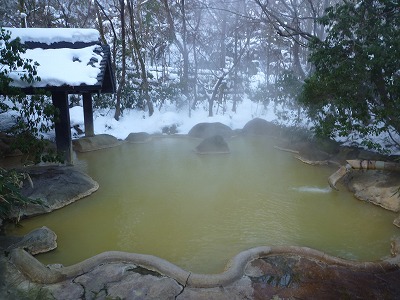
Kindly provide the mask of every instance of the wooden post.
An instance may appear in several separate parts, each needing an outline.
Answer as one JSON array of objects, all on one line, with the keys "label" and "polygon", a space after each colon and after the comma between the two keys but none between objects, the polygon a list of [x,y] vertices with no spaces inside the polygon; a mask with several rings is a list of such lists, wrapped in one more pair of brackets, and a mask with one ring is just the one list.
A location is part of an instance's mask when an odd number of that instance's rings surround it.
[{"label": "wooden post", "polygon": [[93,115],[92,98],[91,93],[85,92],[87,93],[83,93],[83,102],[84,116],[85,136],[88,137],[94,136],[94,132]]},{"label": "wooden post", "polygon": [[68,94],[65,92],[57,92],[53,91],[52,94],[52,101],[54,105],[58,111],[58,115],[55,122],[55,127],[56,141],[57,151],[60,155],[64,156],[65,162],[70,165],[72,164],[72,144],[70,120],[68,101]]}]

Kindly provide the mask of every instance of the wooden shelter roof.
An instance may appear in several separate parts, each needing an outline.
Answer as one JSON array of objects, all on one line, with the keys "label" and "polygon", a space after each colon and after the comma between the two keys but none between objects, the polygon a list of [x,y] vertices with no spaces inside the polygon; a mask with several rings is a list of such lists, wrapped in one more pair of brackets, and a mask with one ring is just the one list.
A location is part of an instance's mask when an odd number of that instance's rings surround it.
[{"label": "wooden shelter roof", "polygon": [[111,55],[109,46],[100,43],[97,31],[92,29],[48,28],[3,28],[11,32],[11,38],[20,37],[21,41],[26,47],[26,52],[21,56],[30,59],[39,63],[37,69],[38,75],[43,80],[30,85],[20,80],[18,74],[10,74],[13,80],[12,85],[22,88],[26,94],[33,94],[37,88],[42,88],[51,92],[66,92],[67,94],[88,93],[115,93],[115,79],[111,64]]}]

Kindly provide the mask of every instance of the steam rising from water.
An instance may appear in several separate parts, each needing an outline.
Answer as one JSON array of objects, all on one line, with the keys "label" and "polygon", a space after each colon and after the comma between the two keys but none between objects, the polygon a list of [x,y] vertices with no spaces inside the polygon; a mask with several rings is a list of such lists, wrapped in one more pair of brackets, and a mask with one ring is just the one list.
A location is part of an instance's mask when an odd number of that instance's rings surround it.
[{"label": "steam rising from water", "polygon": [[273,148],[274,141],[268,138],[238,136],[228,141],[231,155],[197,155],[193,151],[200,141],[178,137],[154,138],[150,143],[136,144],[124,144],[118,147],[77,155],[76,164],[99,183],[100,189],[91,196],[52,213],[23,221],[22,226],[14,229],[10,234],[21,235],[44,225],[55,231],[60,242],[57,250],[41,255],[39,259],[45,264],[60,263],[70,265],[104,251],[115,250],[156,255],[192,272],[203,273],[218,273],[224,270],[226,263],[239,252],[254,247],[266,245],[277,246],[291,245],[311,247],[336,256],[358,260],[375,260],[388,254],[388,246],[392,237],[398,235],[396,227],[392,225],[395,214],[371,205],[361,205],[347,191],[331,192],[326,180],[334,168],[307,166],[287,153]]}]

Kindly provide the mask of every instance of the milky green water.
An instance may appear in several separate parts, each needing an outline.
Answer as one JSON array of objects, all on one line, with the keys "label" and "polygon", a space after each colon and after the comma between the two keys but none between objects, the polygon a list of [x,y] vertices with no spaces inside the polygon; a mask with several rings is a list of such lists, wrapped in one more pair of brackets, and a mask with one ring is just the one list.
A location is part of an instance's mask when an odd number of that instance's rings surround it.
[{"label": "milky green water", "polygon": [[55,212],[23,221],[22,228],[9,228],[7,233],[21,235],[37,227],[46,226],[55,231],[58,236],[58,247],[55,251],[37,256],[44,264],[55,263],[71,265],[104,251],[116,250],[156,255],[192,272],[203,273],[217,273],[222,271],[228,260],[240,252],[253,247],[267,245],[294,245],[311,247],[339,257],[358,260],[376,260],[389,255],[391,237],[400,235],[399,229],[392,225],[395,214],[373,205],[357,200],[342,188],[340,192],[330,190],[326,180],[337,168],[309,166],[293,158],[291,154],[273,149],[274,142],[263,138],[249,138],[239,137],[228,141],[232,154],[208,155],[198,155],[192,151],[199,144],[199,140],[169,137],[154,139],[151,143],[139,144],[125,144],[120,147],[77,155],[76,166],[86,172],[100,184],[99,190],[92,195]]}]

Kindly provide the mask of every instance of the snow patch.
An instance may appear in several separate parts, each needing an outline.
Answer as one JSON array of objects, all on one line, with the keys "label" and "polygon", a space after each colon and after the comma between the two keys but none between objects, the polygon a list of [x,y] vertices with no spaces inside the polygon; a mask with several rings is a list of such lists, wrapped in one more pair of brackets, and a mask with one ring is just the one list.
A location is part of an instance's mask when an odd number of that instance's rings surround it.
[{"label": "snow patch", "polygon": [[19,37],[22,43],[28,42],[35,42],[44,43],[49,45],[53,43],[62,42],[68,42],[72,43],[79,42],[86,42],[86,43],[99,41],[100,36],[99,32],[95,29],[67,28],[12,28],[4,27],[5,31],[10,31],[12,39]]}]

